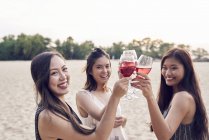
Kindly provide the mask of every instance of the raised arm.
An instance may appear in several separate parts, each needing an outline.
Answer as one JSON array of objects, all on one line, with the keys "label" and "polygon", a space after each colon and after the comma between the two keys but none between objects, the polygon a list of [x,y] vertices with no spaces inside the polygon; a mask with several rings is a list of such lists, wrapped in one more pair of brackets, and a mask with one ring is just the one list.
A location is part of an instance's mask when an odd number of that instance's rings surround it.
[{"label": "raised arm", "polygon": [[95,119],[98,121],[100,121],[105,111],[105,106],[102,110],[93,102],[92,101],[92,97],[89,92],[88,94],[87,91],[79,91],[76,95],[76,101],[77,107],[79,112],[82,117],[88,117],[86,116],[90,115]]},{"label": "raised arm", "polygon": [[72,126],[72,124],[65,120],[57,116],[50,112],[46,112],[46,111],[41,112],[39,119],[39,131],[42,138],[42,139],[57,138],[68,140],[74,139],[75,140],[106,140],[108,137],[113,127],[115,119],[117,107],[119,103],[121,97],[127,92],[128,84],[128,78],[123,78],[118,81],[115,84],[113,89],[113,93],[110,98],[103,116],[96,129],[95,132],[89,135],[85,135],[81,134],[75,130]]},{"label": "raised arm", "polygon": [[133,86],[142,90],[142,92],[145,97],[147,101],[149,111],[153,130],[154,130],[156,137],[160,140],[169,140],[173,135],[174,134],[181,123],[185,123],[186,124],[191,123],[192,120],[195,112],[195,105],[194,100],[190,94],[186,92],[184,92],[176,93],[173,98],[171,103],[171,107],[167,116],[164,118],[161,112],[152,92],[152,89],[150,80],[147,76],[142,74],[141,76],[145,77],[145,79],[140,78],[136,79],[134,79],[139,81],[138,83],[134,83]]}]

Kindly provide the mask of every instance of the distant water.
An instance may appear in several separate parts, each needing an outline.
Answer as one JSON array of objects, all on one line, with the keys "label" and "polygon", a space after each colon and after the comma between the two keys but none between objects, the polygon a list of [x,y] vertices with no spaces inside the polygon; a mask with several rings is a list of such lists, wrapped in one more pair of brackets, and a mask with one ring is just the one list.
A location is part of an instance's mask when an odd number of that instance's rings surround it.
[{"label": "distant water", "polygon": [[[35,140],[34,133],[34,115],[36,106],[35,101],[35,92],[33,88],[33,83],[31,78],[30,69],[30,61],[0,61],[0,76],[1,80],[0,85],[0,94],[1,98],[0,107],[1,111],[0,120],[0,129],[1,139],[8,140]],[[153,133],[150,133],[148,125],[150,121],[148,112],[146,102],[143,96],[139,94],[139,98],[132,101],[121,101],[122,110],[124,115],[128,118],[128,121],[125,130],[130,140],[152,140],[156,139]],[[71,77],[71,92],[67,96],[67,100],[77,113],[75,102],[75,95],[77,91],[83,87],[85,80],[85,73],[81,72],[85,64],[85,60],[71,60],[66,62],[69,69]],[[206,104],[207,114],[209,114],[209,94],[208,90],[209,86],[209,63],[194,63],[200,81],[200,85],[202,92],[203,99]],[[149,75],[152,81],[153,92],[156,93],[159,85],[160,71],[160,62],[154,62],[153,67]],[[112,60],[112,75],[109,82],[109,86],[112,87],[114,83],[118,78],[117,74],[118,60]]]}]

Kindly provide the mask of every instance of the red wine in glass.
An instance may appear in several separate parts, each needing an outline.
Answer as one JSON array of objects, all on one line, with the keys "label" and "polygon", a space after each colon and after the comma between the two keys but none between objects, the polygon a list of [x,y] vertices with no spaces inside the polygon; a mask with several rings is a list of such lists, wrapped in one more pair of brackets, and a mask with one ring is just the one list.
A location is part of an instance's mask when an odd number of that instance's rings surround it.
[{"label": "red wine in glass", "polygon": [[151,70],[151,68],[146,68],[136,67],[136,72],[147,74],[149,74],[149,73]]},{"label": "red wine in glass", "polygon": [[135,68],[135,62],[133,62],[123,61],[121,64],[119,69],[120,69],[121,74],[125,77],[130,77],[135,70],[136,66]]},{"label": "red wine in glass", "polygon": [[[141,55],[137,61],[136,70],[136,72],[143,73],[143,74],[147,74],[151,71],[153,60],[153,58],[149,56],[143,55]],[[140,77],[142,76],[138,76],[136,77]]]}]

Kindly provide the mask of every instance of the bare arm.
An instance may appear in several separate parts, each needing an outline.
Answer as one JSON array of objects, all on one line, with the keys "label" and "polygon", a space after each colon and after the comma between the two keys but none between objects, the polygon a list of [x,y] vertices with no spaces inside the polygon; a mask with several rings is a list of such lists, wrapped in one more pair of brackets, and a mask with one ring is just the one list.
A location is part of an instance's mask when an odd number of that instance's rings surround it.
[{"label": "bare arm", "polygon": [[142,90],[143,94],[145,97],[147,101],[148,106],[152,124],[153,129],[155,133],[155,134],[159,140],[169,140],[175,132],[179,126],[187,117],[190,110],[194,110],[194,102],[193,98],[189,94],[185,92],[183,93],[176,93],[172,100],[172,105],[168,114],[165,120],[161,112],[152,92],[152,90],[150,80],[146,75],[141,75],[146,78],[144,79],[138,79],[139,81],[139,83],[132,84],[135,85],[133,86]]},{"label": "bare arm", "polygon": [[100,121],[105,111],[105,107],[101,110],[102,109],[98,108],[98,106],[93,102],[92,101],[91,97],[92,98],[87,91],[81,91],[77,93],[76,96],[76,101],[77,107],[79,112],[82,117],[88,117],[83,115],[86,115],[84,114],[88,115],[88,114],[92,116],[92,117],[98,121]]},{"label": "bare arm", "polygon": [[[103,113],[104,114],[106,106],[101,110],[93,101],[92,103],[91,95],[85,91],[79,91],[76,95],[76,101],[77,107],[79,112],[82,117],[88,117],[86,116],[90,115],[95,119],[98,121],[100,121],[102,117]],[[126,123],[126,119],[127,120],[124,116],[119,116],[115,118],[114,128],[115,128],[122,125],[124,127]]]},{"label": "bare arm", "polygon": [[41,112],[38,123],[39,125],[39,132],[41,136],[42,139],[59,138],[67,140],[73,139],[76,140],[106,140],[108,137],[113,127],[115,119],[117,107],[119,103],[121,97],[127,92],[128,84],[128,80],[127,78],[123,78],[115,83],[114,90],[113,88],[113,93],[110,98],[103,116],[96,129],[95,132],[89,135],[85,135],[81,134],[75,130],[72,126],[72,124],[57,116],[49,112],[50,113]]},{"label": "bare arm", "polygon": [[189,112],[190,108],[192,104],[188,103],[190,102],[187,96],[188,95],[180,95],[183,93],[177,93],[174,97],[172,101],[172,105],[170,109],[168,114],[164,120],[164,118],[160,111],[159,107],[158,107],[157,103],[154,98],[147,98],[147,101],[150,114],[151,118],[152,126],[154,131],[156,135],[159,140],[167,140],[171,138],[176,131],[179,126],[184,120]]}]

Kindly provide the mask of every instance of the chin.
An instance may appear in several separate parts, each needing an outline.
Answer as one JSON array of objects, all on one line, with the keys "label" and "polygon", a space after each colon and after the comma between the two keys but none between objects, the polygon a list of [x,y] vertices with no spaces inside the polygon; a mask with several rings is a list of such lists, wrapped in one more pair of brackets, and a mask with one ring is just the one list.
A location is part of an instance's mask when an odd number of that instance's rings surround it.
[{"label": "chin", "polygon": [[68,89],[60,91],[60,93],[65,94],[66,94],[71,90]]},{"label": "chin", "polygon": [[166,82],[166,85],[169,86],[173,86],[175,84],[168,82]]}]

